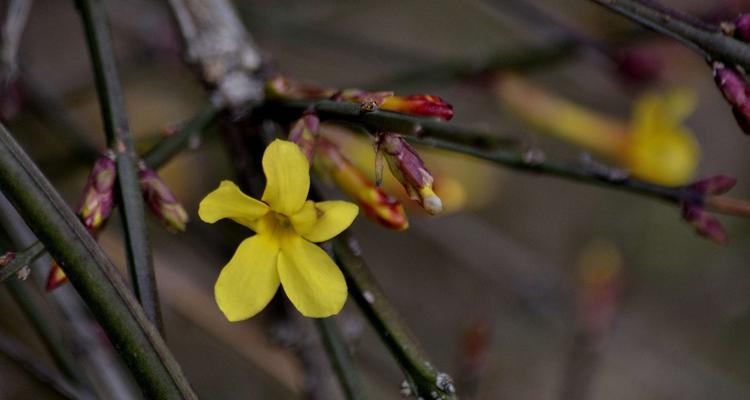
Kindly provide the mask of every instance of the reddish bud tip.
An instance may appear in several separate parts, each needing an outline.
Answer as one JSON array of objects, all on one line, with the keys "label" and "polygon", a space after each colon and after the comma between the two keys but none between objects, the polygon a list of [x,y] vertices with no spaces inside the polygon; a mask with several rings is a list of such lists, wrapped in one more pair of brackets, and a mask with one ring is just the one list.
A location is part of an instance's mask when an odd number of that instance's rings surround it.
[{"label": "reddish bud tip", "polygon": [[746,42],[750,42],[750,13],[741,14],[734,19],[732,23],[733,27],[733,36],[738,39]]},{"label": "reddish bud tip", "polygon": [[307,158],[310,163],[312,163],[316,143],[320,128],[320,120],[314,113],[307,113],[295,123],[289,133],[289,140],[297,144],[300,149]]},{"label": "reddish bud tip", "polygon": [[453,107],[441,98],[437,96],[422,94],[417,95],[403,96],[392,96],[386,97],[380,106],[381,109],[391,111],[414,115],[422,116],[435,117],[444,120],[450,120],[453,116]]},{"label": "reddish bud tip", "polygon": [[53,260],[51,264],[51,268],[47,279],[45,287],[47,291],[51,291],[65,284],[68,280],[67,276],[57,262]]},{"label": "reddish bud tip", "polygon": [[718,195],[726,193],[736,185],[737,179],[729,176],[720,174],[704,179],[695,182],[689,185],[688,188],[702,194],[709,195]]},{"label": "reddish bud tip", "polygon": [[158,218],[170,229],[177,231],[184,231],[188,221],[188,217],[187,213],[169,188],[153,170],[142,165],[138,173],[144,199],[149,208],[152,212]]},{"label": "reddish bud tip", "polygon": [[691,224],[699,235],[706,237],[712,240],[716,243],[722,245],[726,244],[728,240],[728,236],[724,230],[720,222],[714,217],[698,206],[690,204],[683,204],[682,209],[682,216],[684,220]]},{"label": "reddish bud tip", "polygon": [[649,83],[659,78],[664,68],[662,61],[640,49],[628,49],[619,51],[612,56],[612,59],[616,65],[618,75],[628,82],[641,83]]}]

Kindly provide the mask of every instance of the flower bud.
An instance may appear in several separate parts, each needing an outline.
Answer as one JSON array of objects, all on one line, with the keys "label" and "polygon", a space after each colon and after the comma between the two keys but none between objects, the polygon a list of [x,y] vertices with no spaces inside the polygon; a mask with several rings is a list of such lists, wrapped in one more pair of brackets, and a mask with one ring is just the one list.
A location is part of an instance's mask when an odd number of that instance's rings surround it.
[{"label": "flower bud", "polygon": [[65,273],[56,261],[52,260],[51,267],[46,283],[45,288],[47,291],[51,291],[61,286],[66,283],[68,279]]},{"label": "flower bud", "polygon": [[321,136],[316,146],[315,169],[324,176],[329,176],[344,193],[358,203],[367,217],[381,225],[394,230],[405,230],[409,226],[407,218],[402,205],[394,198],[388,195],[366,178],[362,172],[354,166],[348,158],[342,154],[337,146],[332,142]]},{"label": "flower bud", "polygon": [[188,216],[185,210],[168,187],[154,171],[144,165],[139,165],[139,178],[144,199],[150,210],[169,228],[176,231],[185,231],[185,225],[188,221]]},{"label": "flower bud", "polygon": [[415,149],[404,140],[402,136],[394,133],[379,133],[377,139],[377,151],[384,156],[392,173],[406,190],[412,200],[416,201],[429,213],[433,215],[442,212],[442,200],[433,192],[433,178]]},{"label": "flower bud", "polygon": [[734,19],[732,23],[733,32],[732,33],[734,37],[745,42],[750,43],[750,13],[741,14]]},{"label": "flower bud", "polygon": [[435,117],[442,120],[449,121],[453,116],[453,107],[441,98],[437,96],[422,94],[417,95],[403,96],[387,96],[380,105],[380,109],[414,115],[422,116]]},{"label": "flower bud", "polygon": [[77,208],[77,213],[87,230],[92,233],[100,229],[110,216],[113,207],[114,199],[114,186],[116,175],[116,165],[113,153],[109,152],[97,159],[85,185],[82,197]]},{"label": "flower bud", "polygon": [[314,113],[307,113],[294,124],[289,134],[289,140],[297,145],[311,164],[313,159],[317,138],[319,134],[320,124],[319,118]]},{"label": "flower bud", "polygon": [[750,89],[743,75],[733,67],[728,67],[720,62],[713,62],[713,68],[714,80],[727,102],[731,105],[733,114],[738,124],[745,134],[750,134]]},{"label": "flower bud", "polygon": [[[697,202],[681,202],[682,218],[694,227],[698,234],[708,238],[721,245],[726,244],[728,237],[721,224],[716,218],[704,210],[703,205]],[[721,195],[729,191],[737,182],[738,179],[724,175],[717,175],[701,180],[697,181],[687,186],[688,189],[700,195],[709,196]]]}]

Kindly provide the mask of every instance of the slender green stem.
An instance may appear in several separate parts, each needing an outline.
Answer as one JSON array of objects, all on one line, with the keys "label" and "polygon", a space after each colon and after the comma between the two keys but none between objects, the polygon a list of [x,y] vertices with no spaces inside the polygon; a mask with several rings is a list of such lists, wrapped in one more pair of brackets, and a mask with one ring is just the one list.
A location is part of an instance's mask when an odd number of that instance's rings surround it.
[{"label": "slender green stem", "polygon": [[94,398],[89,394],[79,389],[67,379],[34,359],[34,358],[22,345],[6,335],[0,333],[0,352],[8,358],[19,364],[23,370],[48,387],[64,398],[72,400],[91,400]]},{"label": "slender green stem", "polygon": [[194,135],[199,134],[215,119],[220,110],[217,106],[210,102],[204,107],[173,134],[163,139],[149,150],[142,158],[145,163],[150,167],[154,169],[158,169],[165,164],[188,145],[190,140]]},{"label": "slender green stem", "polygon": [[498,151],[488,152],[471,147],[433,139],[427,140],[407,138],[413,143],[466,155],[513,169],[558,177],[579,182],[613,188],[667,201],[673,203],[679,203],[683,201],[698,203],[703,203],[703,195],[682,186],[672,187],[655,184],[629,177],[622,171],[599,167],[588,167],[584,165],[569,164],[546,160],[542,155],[538,160],[520,153],[509,151]]},{"label": "slender green stem", "polygon": [[591,0],[636,22],[648,28],[673,38],[696,51],[702,56],[712,59],[717,59],[740,65],[747,69],[750,69],[750,46],[746,43],[724,35],[719,28],[702,22],[651,0]]},{"label": "slender green stem", "polygon": [[44,245],[40,242],[36,242],[25,249],[15,254],[15,258],[6,265],[4,266],[0,266],[0,283],[13,276],[19,272],[23,268],[30,264],[45,253]]},{"label": "slender green stem", "polygon": [[296,119],[307,110],[314,110],[321,120],[341,121],[361,125],[372,131],[393,132],[424,138],[437,138],[452,142],[485,148],[508,147],[513,147],[519,144],[520,140],[515,136],[493,134],[434,119],[414,116],[406,114],[378,110],[364,113],[360,110],[360,106],[355,103],[323,100],[321,101],[294,101],[270,102],[253,111],[266,118],[282,121],[290,121]]},{"label": "slender green stem", "polygon": [[348,232],[344,232],[332,241],[334,254],[347,280],[350,292],[368,320],[397,361],[404,372],[411,390],[416,397],[435,399],[456,399],[455,390],[449,376],[436,370],[423,353],[419,344],[399,318],[395,309],[388,301],[383,291],[375,280],[361,255],[361,251],[358,243]]},{"label": "slender green stem", "polygon": [[3,126],[0,124],[0,189],[12,202],[53,258],[60,263],[74,287],[104,329],[113,344],[130,369],[148,398],[159,399],[196,399],[195,395],[163,340],[130,293],[116,269],[64,201]]},{"label": "slender green stem", "polygon": [[162,331],[161,315],[151,250],[145,218],[145,209],[136,167],[137,159],[129,129],[124,101],[117,72],[114,53],[105,11],[101,0],[76,0],[85,30],[95,73],[101,111],[107,137],[108,145],[116,154],[119,208],[125,231],[126,252],[133,288],[148,318]]},{"label": "slender green stem", "polygon": [[362,386],[360,379],[350,355],[349,349],[342,336],[335,322],[332,318],[326,318],[324,319],[316,319],[315,322],[320,334],[323,343],[329,356],[332,366],[337,375],[346,399],[351,400],[365,400],[367,397]]}]

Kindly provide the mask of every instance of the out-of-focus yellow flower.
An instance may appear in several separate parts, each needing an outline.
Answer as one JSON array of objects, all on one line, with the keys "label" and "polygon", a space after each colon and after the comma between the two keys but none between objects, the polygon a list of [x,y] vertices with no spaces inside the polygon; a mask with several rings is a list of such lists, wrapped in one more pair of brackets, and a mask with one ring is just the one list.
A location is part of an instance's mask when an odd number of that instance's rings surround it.
[{"label": "out-of-focus yellow flower", "polygon": [[268,304],[280,285],[296,308],[305,316],[318,318],[337,314],[344,305],[347,294],[347,287],[342,273],[324,250],[312,243],[329,240],[351,225],[358,212],[357,205],[343,201],[314,202],[306,200],[310,186],[309,161],[294,143],[276,139],[265,151],[262,162],[267,182],[261,201],[243,194],[236,185],[228,181],[221,182],[219,188],[207,195],[200,203],[199,216],[204,222],[213,223],[226,217],[255,231],[255,235],[243,241],[228,264],[223,268],[215,285],[215,297],[220,309],[230,321],[244,320],[257,314]]},{"label": "out-of-focus yellow flower", "polygon": [[506,107],[524,121],[539,130],[556,136],[611,159],[629,170],[638,178],[665,185],[680,185],[688,182],[693,175],[700,159],[700,148],[691,132],[681,122],[694,110],[696,103],[695,95],[686,89],[676,89],[662,94],[646,93],[637,100],[630,123],[622,121],[598,113],[551,94],[520,77],[512,75],[504,75],[497,80],[496,92]]}]

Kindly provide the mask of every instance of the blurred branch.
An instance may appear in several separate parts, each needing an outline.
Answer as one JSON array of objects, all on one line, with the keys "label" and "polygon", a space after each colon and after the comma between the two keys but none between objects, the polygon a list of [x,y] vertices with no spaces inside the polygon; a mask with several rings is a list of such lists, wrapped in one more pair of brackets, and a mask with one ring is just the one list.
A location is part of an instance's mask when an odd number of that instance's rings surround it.
[{"label": "blurred branch", "polygon": [[129,130],[125,106],[115,62],[115,57],[102,0],[76,0],[85,30],[96,77],[97,89],[108,145],[115,152],[117,164],[118,201],[125,232],[125,239],[129,269],[135,293],[150,321],[162,332],[163,328],[151,250],[145,218],[145,209],[136,167],[137,157]]},{"label": "blurred branch", "polygon": [[324,100],[320,101],[271,101],[252,111],[264,117],[285,122],[295,120],[307,110],[314,110],[321,120],[341,121],[365,126],[368,130],[383,132],[395,132],[416,137],[441,139],[450,142],[483,148],[514,147],[520,143],[520,138],[510,135],[500,136],[430,118],[418,117],[405,114],[379,110],[363,113],[359,104],[348,102]]},{"label": "blurred branch", "polygon": [[743,42],[725,35],[721,32],[720,28],[670,8],[653,0],[591,0],[641,25],[670,37],[693,49],[702,56],[709,59],[718,59],[740,65],[747,69],[750,68],[750,46]]},{"label": "blurred branch", "polygon": [[375,280],[361,255],[361,250],[358,243],[347,231],[332,240],[333,249],[337,262],[345,276],[349,285],[350,292],[368,320],[397,361],[404,372],[410,389],[410,393],[418,397],[437,399],[456,399],[455,390],[450,378],[447,374],[437,371],[422,352],[421,347],[400,320],[395,309],[387,300],[385,294]]},{"label": "blurred branch", "polygon": [[36,242],[22,251],[15,253],[14,258],[4,266],[0,265],[0,283],[13,276],[19,272],[23,268],[27,266],[45,253],[44,245],[40,242]]},{"label": "blurred branch", "polygon": [[210,101],[202,109],[175,132],[169,136],[163,139],[142,156],[142,160],[151,168],[158,169],[165,164],[187,146],[191,138],[203,132],[206,128],[215,118],[219,112],[219,108]]},{"label": "blurred branch", "polygon": [[133,373],[147,397],[161,399],[192,399],[196,398],[179,367],[163,341],[122,281],[117,270],[52,186],[5,129],[0,127],[0,189],[13,203],[51,255],[60,263],[73,285],[104,328],[114,345]]},{"label": "blurred branch", "polygon": [[18,67],[17,58],[17,54],[22,34],[27,22],[28,17],[32,4],[32,0],[8,0],[3,22],[0,26],[0,84],[7,84],[17,72]]},{"label": "blurred branch", "polygon": [[342,390],[347,400],[365,400],[367,397],[365,393],[350,354],[349,348],[345,342],[343,337],[333,318],[325,318],[321,319],[316,319],[315,322],[327,352],[333,368],[341,385]]},{"label": "blurred branch", "polygon": [[47,387],[51,389],[64,398],[72,400],[91,400],[94,398],[87,393],[81,391],[77,388],[64,377],[40,363],[24,349],[22,345],[4,334],[0,333],[0,353],[17,363],[24,370]]}]

